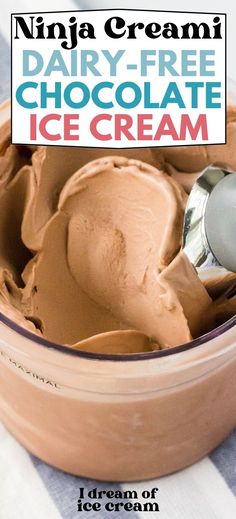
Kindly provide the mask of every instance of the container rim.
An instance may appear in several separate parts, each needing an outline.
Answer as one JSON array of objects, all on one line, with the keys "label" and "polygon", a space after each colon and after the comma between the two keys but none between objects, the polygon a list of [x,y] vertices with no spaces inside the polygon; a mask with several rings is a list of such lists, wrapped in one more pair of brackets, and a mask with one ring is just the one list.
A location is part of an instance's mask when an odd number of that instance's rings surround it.
[{"label": "container rim", "polygon": [[142,353],[122,354],[116,354],[96,353],[84,351],[50,341],[22,327],[0,312],[0,322],[1,322],[14,331],[25,338],[33,341],[39,345],[74,357],[101,361],[112,361],[116,362],[127,361],[142,361],[164,357],[194,349],[221,335],[231,329],[236,325],[236,316],[234,316],[224,323],[220,325],[213,330],[193,340],[174,347]]}]

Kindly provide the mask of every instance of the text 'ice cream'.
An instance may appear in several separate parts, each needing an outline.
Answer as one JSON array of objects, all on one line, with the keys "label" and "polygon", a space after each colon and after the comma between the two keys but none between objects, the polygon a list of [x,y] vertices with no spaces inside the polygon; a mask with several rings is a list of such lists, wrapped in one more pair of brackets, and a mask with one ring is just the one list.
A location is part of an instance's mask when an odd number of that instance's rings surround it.
[{"label": "text 'ice cream'", "polygon": [[233,288],[236,283],[236,275],[226,273],[223,278],[203,283],[181,248],[184,213],[189,191],[200,172],[211,163],[236,171],[236,109],[231,107],[228,111],[228,137],[226,145],[131,150],[107,150],[19,146],[10,144],[8,125],[3,125],[0,131],[1,150],[0,169],[0,311],[22,326],[52,341],[82,350],[103,353],[133,353],[173,347],[206,333],[236,313],[236,303]]}]

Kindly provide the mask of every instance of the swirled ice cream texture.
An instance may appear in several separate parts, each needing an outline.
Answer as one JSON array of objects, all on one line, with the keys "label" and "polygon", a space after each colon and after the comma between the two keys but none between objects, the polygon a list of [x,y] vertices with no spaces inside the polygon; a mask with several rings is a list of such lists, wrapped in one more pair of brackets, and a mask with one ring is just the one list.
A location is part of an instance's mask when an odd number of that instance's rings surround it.
[{"label": "swirled ice cream texture", "polygon": [[[43,323],[46,336],[53,340],[72,343],[103,332],[118,329],[134,329],[143,332],[161,347],[168,347],[190,340],[192,335],[198,334],[200,320],[199,305],[195,305],[191,295],[190,284],[197,285],[201,308],[209,306],[210,299],[204,287],[200,284],[194,269],[179,252],[181,243],[182,224],[186,195],[176,182],[162,172],[140,161],[118,157],[109,157],[91,162],[77,172],[65,185],[59,198],[58,209],[48,224],[44,236],[42,248],[28,266],[23,277],[30,292],[25,291],[24,299],[32,305],[31,314],[38,313]],[[178,276],[178,270],[184,270],[184,285],[189,295],[183,302]],[[190,303],[192,310],[188,324],[184,311],[185,306],[187,315]],[[174,260],[176,268],[172,266]]]},{"label": "swirled ice cream texture", "polygon": [[[227,299],[224,281],[220,286],[220,293],[203,284],[181,249],[182,224],[187,194],[198,173],[211,162],[232,169],[236,169],[236,155],[234,147],[236,137],[235,110],[229,112],[228,145],[145,150],[128,150],[124,158],[120,149],[117,156],[111,156],[109,150],[83,150],[56,148],[4,146],[0,164],[1,200],[0,239],[1,251],[0,310],[19,324],[50,340],[83,350],[117,353],[131,353],[171,347],[188,341],[212,328],[234,312],[234,297]],[[233,275],[229,282],[227,277],[227,291],[236,280]]]}]

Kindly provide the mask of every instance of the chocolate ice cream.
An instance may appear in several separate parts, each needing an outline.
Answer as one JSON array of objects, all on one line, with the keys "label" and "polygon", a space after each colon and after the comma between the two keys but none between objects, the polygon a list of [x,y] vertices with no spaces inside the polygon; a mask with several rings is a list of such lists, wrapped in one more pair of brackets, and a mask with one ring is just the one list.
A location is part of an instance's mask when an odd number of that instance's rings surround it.
[{"label": "chocolate ice cream", "polygon": [[101,150],[17,146],[9,144],[9,131],[6,125],[1,127],[0,192],[0,310],[22,326],[50,340],[74,348],[97,352],[131,353],[172,347],[189,341],[205,333],[234,314],[236,305],[232,289],[236,280],[236,275],[225,275],[225,279],[202,282],[181,248],[183,219],[188,193],[200,172],[210,163],[236,171],[236,109],[231,107],[228,111],[228,143],[223,145],[117,151]]}]

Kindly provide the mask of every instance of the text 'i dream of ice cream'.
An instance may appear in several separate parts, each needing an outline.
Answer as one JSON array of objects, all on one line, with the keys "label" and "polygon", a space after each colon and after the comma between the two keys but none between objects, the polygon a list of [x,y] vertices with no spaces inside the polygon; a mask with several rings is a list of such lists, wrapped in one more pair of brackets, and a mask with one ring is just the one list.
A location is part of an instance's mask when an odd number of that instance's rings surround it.
[{"label": "text 'i dream of ice cream'", "polygon": [[[87,21],[79,24],[75,16],[68,16],[68,24],[43,19],[48,13],[44,15],[15,15],[12,24],[12,37],[15,44],[23,38],[31,47],[21,47],[20,61],[21,75],[13,80],[14,98],[17,107],[29,114],[29,140],[36,143],[41,136],[45,142],[66,141],[80,141],[81,126],[85,127],[85,119],[80,119],[85,113],[88,132],[93,139],[101,142],[116,141],[160,142],[164,137],[169,137],[174,141],[184,142],[188,140],[198,143],[199,135],[204,142],[209,142],[208,115],[220,110],[224,104],[223,93],[224,89],[218,69],[219,59],[216,49],[206,43],[222,40],[222,21],[220,15],[212,15],[211,24],[191,22],[180,25],[170,22],[161,25],[153,21],[149,23],[137,22],[129,23],[121,16],[109,16],[96,35],[96,27]],[[180,39],[181,47],[173,48]],[[177,121],[173,116],[173,109],[177,115]],[[135,47],[140,39],[142,46]],[[53,120],[54,126],[49,128]],[[200,48],[199,41],[203,44]]]}]

